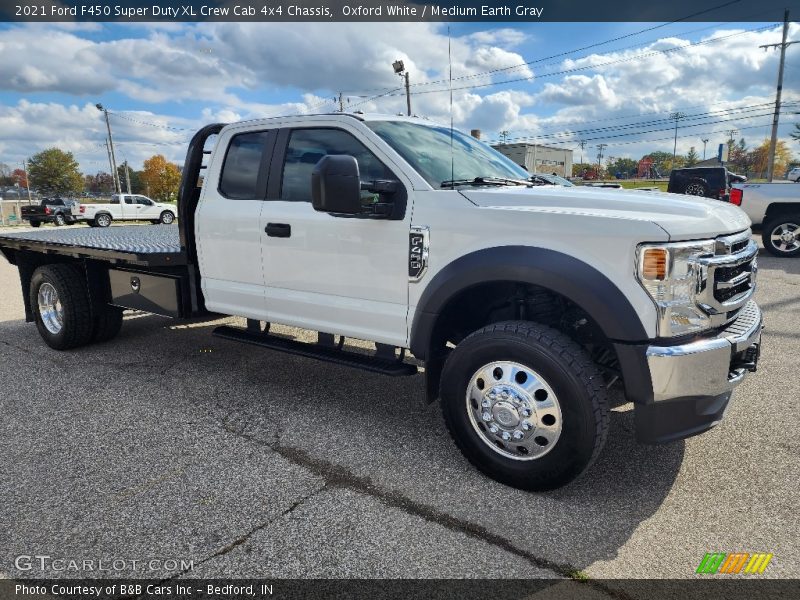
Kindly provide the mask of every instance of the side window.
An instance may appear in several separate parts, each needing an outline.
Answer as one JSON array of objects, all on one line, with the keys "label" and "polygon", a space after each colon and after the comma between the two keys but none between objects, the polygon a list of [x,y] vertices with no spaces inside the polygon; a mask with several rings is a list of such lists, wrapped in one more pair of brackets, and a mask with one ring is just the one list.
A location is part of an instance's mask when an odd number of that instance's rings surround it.
[{"label": "side window", "polygon": [[135,199],[137,204],[147,206],[151,206],[152,202],[148,199],[142,196],[134,196]]},{"label": "side window", "polygon": [[120,200],[119,196],[115,195],[110,199],[109,204],[120,204]]},{"label": "side window", "polygon": [[257,199],[258,194],[258,182],[263,156],[267,143],[268,132],[252,132],[233,136],[229,145],[225,158],[220,179],[219,190],[222,195],[230,199]]},{"label": "side window", "polygon": [[311,202],[311,175],[314,167],[325,155],[351,155],[357,159],[362,181],[380,179],[393,179],[394,177],[375,155],[353,136],[345,131],[334,129],[298,129],[291,132],[284,163],[282,177],[281,200]]},{"label": "side window", "polygon": [[132,198],[133,197],[125,195],[127,196],[124,196],[124,203],[127,205],[135,204],[134,203]]}]

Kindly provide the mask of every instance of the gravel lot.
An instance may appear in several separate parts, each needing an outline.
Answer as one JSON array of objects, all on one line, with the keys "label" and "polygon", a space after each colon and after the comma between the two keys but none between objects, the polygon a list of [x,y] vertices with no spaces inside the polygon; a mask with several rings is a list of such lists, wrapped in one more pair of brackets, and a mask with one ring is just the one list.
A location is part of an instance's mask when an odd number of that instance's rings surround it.
[{"label": "gravel lot", "polygon": [[[48,349],[24,317],[16,270],[0,258],[0,562],[0,577],[62,576],[15,568],[14,556],[42,553],[55,557],[193,560],[192,576],[295,578],[315,577],[466,577],[563,578],[579,572],[598,582],[591,595],[613,593],[613,578],[689,578],[706,551],[767,551],[775,555],[764,577],[799,578],[798,510],[800,394],[800,259],[780,260],[761,253],[758,295],[767,323],[759,372],[738,389],[723,425],[701,436],[664,446],[636,445],[629,404],[614,410],[609,442],[594,468],[567,489],[537,495],[507,488],[482,476],[463,459],[447,435],[437,405],[424,405],[422,377],[389,378],[212,338],[211,328],[229,320],[186,324],[130,313],[117,340],[63,354]],[[141,572],[122,571],[124,576],[171,577],[182,572],[163,564]]]}]

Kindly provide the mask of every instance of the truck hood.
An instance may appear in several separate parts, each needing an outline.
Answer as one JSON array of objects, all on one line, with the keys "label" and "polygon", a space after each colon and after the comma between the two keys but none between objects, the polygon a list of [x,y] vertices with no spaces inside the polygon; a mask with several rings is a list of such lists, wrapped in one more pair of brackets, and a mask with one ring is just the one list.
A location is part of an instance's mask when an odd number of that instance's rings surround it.
[{"label": "truck hood", "polygon": [[459,190],[463,196],[481,208],[500,210],[517,210],[523,212],[554,212],[599,217],[651,222],[665,230],[672,240],[683,240],[707,238],[741,231],[750,227],[751,222],[743,210],[726,202],[690,196],[665,193],[603,188],[542,186],[531,188],[511,187],[489,188],[467,188]]}]

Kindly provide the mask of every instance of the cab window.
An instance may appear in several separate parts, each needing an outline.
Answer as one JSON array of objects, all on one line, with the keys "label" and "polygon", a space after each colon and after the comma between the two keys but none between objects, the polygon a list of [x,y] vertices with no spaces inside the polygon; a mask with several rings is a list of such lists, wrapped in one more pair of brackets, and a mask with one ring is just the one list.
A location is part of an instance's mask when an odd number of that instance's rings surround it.
[{"label": "cab window", "polygon": [[219,190],[222,195],[230,199],[257,199],[259,178],[264,153],[267,146],[268,131],[239,134],[232,137],[225,158],[220,179]]},{"label": "cab window", "polygon": [[377,157],[352,135],[342,130],[318,128],[320,129],[298,129],[291,132],[282,172],[281,200],[311,202],[311,174],[316,164],[326,155],[352,155],[358,161],[361,181],[369,181],[379,179],[395,179],[390,171]]}]

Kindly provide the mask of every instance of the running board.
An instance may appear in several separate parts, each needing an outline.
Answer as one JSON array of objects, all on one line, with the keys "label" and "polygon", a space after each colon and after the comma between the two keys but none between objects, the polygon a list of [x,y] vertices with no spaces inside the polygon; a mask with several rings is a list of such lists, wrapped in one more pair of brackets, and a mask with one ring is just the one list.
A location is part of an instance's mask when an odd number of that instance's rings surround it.
[{"label": "running board", "polygon": [[405,362],[361,354],[338,349],[334,347],[317,343],[307,343],[250,331],[244,329],[227,326],[219,326],[213,330],[212,334],[223,339],[256,345],[269,349],[338,364],[391,376],[402,376],[415,375],[418,371],[416,366]]}]

